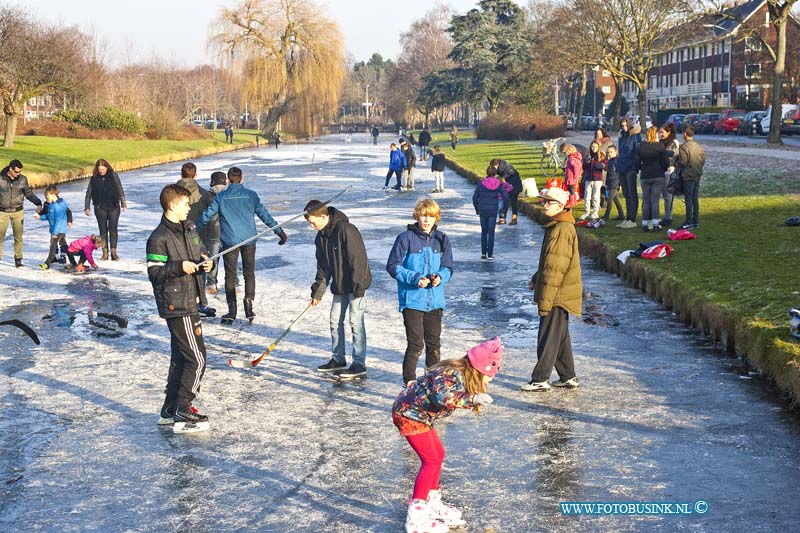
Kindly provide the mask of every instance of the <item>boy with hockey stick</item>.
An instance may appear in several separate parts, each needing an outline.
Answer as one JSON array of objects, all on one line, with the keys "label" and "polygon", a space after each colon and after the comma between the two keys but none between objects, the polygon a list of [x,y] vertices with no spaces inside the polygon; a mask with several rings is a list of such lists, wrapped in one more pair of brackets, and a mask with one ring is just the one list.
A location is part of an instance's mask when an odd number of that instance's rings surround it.
[{"label": "boy with hockey stick", "polygon": [[207,430],[209,426],[207,417],[198,413],[192,406],[192,402],[198,393],[206,362],[206,352],[203,339],[199,311],[199,300],[203,290],[202,271],[209,272],[214,266],[212,261],[200,262],[208,257],[193,223],[187,220],[190,208],[190,191],[178,185],[168,185],[161,191],[160,202],[164,212],[160,224],[149,237],[146,245],[148,276],[152,284],[159,315],[166,320],[171,336],[171,357],[165,396],[158,425],[174,423],[173,432],[178,433],[189,433]]}]

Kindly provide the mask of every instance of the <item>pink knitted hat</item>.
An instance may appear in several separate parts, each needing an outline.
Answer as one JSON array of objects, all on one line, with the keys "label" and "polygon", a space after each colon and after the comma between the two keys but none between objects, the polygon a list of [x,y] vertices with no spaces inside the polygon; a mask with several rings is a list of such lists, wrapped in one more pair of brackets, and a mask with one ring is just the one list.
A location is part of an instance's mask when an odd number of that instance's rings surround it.
[{"label": "pink knitted hat", "polygon": [[498,371],[503,357],[503,347],[499,336],[475,346],[468,350],[467,355],[468,359],[473,367],[481,373],[490,377],[494,377]]}]

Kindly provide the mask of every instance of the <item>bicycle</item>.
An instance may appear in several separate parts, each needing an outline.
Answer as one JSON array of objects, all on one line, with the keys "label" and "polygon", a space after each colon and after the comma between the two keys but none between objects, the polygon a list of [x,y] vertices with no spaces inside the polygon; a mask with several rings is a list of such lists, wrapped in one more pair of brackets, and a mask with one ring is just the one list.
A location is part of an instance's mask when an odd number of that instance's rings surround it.
[{"label": "bicycle", "polygon": [[563,168],[558,148],[560,142],[564,140],[563,136],[542,143],[543,151],[540,160],[540,166],[544,175],[554,176],[557,172]]}]

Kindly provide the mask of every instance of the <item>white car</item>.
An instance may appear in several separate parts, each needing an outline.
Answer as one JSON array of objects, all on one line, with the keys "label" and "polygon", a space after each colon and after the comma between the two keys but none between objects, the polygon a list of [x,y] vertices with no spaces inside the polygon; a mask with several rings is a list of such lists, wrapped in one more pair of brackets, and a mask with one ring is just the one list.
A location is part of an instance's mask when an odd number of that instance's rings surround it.
[{"label": "white car", "polygon": [[[628,117],[629,121],[632,126],[635,125],[639,124],[639,116],[637,115],[633,115]],[[653,125],[652,120],[650,116],[646,116],[645,119],[645,125],[644,129],[650,128]]]},{"label": "white car", "polygon": [[[764,135],[768,135],[770,131],[771,105],[767,109],[764,116],[761,121],[761,128]],[[781,120],[785,117],[787,113],[790,113],[794,111],[795,105],[793,104],[782,104],[781,109]]]}]

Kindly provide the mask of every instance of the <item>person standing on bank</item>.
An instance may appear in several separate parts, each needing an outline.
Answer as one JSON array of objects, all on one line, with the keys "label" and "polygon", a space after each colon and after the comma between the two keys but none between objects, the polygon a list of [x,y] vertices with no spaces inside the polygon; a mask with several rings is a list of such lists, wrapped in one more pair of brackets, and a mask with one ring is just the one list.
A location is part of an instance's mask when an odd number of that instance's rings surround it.
[{"label": "person standing on bank", "polygon": [[102,249],[101,261],[109,258],[108,248],[111,247],[111,259],[115,261],[120,260],[117,253],[118,233],[118,224],[121,211],[126,211],[126,200],[119,176],[118,176],[106,159],[99,159],[96,163],[86,191],[85,200],[85,216],[91,216],[90,201],[94,206],[95,217],[98,223],[99,235],[107,245]]},{"label": "person standing on bank", "polygon": [[560,379],[551,386],[573,389],[580,386],[575,371],[568,325],[569,314],[582,316],[582,286],[579,249],[574,217],[567,205],[569,194],[562,189],[550,188],[542,191],[540,196],[544,201],[544,213],[551,220],[545,227],[545,235],[541,247],[538,269],[529,282],[529,289],[534,290],[534,300],[538,307],[539,321],[537,348],[538,361],[533,371],[531,380],[521,386],[521,391],[532,392],[547,391],[551,389],[550,377],[555,367]]},{"label": "person standing on bank", "polygon": [[676,165],[679,154],[679,148],[680,144],[676,137],[676,129],[674,124],[668,123],[660,130],[661,141],[664,145],[668,153],[673,154],[668,157],[668,168],[666,171],[666,177],[662,194],[664,202],[664,217],[661,221],[661,226],[666,227],[671,227],[672,223],[674,196],[668,189],[668,185],[672,176],[676,170]]},{"label": "person standing on bank", "polygon": [[397,282],[399,309],[403,316],[407,342],[403,363],[403,384],[416,380],[417,363],[424,346],[426,354],[426,370],[440,361],[440,343],[442,316],[445,305],[445,287],[453,273],[453,258],[452,247],[446,235],[438,229],[436,223],[440,221],[440,208],[434,200],[425,198],[418,201],[412,214],[417,223],[408,225],[406,230],[398,235],[390,252],[386,268],[388,272]]},{"label": "person standing on bank", "polygon": [[636,155],[642,141],[640,133],[642,129],[637,125],[631,130],[628,118],[621,119],[618,146],[617,169],[626,205],[626,219],[616,226],[627,229],[636,227],[636,221],[638,210],[638,201]]},{"label": "person standing on bank", "polygon": [[642,231],[660,231],[662,228],[660,224],[660,202],[666,179],[665,174],[669,166],[668,153],[664,144],[658,140],[658,130],[657,126],[651,126],[646,133],[646,141],[640,144],[636,157],[635,166],[641,170],[642,201]]},{"label": "person standing on bank", "polygon": [[512,190],[508,193],[509,197],[509,201],[505,209],[501,213],[501,218],[505,221],[509,205],[512,211],[512,217],[509,225],[518,225],[518,211],[519,207],[518,198],[523,190],[522,180],[518,172],[513,165],[502,159],[492,159],[489,164],[496,168],[498,177],[505,178],[506,182],[512,186]]},{"label": "person standing on bank", "polygon": [[682,174],[686,208],[686,218],[681,228],[686,229],[699,229],[699,183],[702,176],[705,162],[705,154],[703,148],[693,139],[694,131],[693,126],[687,126],[684,130],[683,134],[685,141],[679,149],[678,165]]},{"label": "person standing on bank", "polygon": [[[215,215],[219,214],[221,233],[221,244],[224,250],[253,237],[257,234],[254,217],[258,216],[279,238],[278,244],[282,246],[287,242],[287,236],[260,201],[258,194],[242,185],[243,179],[242,171],[237,167],[231,167],[227,173],[229,186],[217,195],[197,221],[197,227],[201,229],[210,223]],[[240,251],[242,258],[242,267],[245,284],[244,310],[246,318],[252,322],[255,316],[253,309],[253,302],[255,295],[255,259],[256,243],[253,242],[224,254],[223,259],[225,274],[225,288],[228,311],[222,318],[222,324],[231,325],[236,318],[237,312],[237,303],[235,281]]]},{"label": "person standing on bank", "polygon": [[27,199],[37,207],[37,213],[41,210],[42,202],[29,186],[27,178],[22,172],[23,164],[15,158],[0,173],[0,258],[2,258],[3,241],[8,228],[9,221],[11,222],[14,241],[14,255],[16,268],[23,267],[23,233],[24,221],[23,200]]},{"label": "person standing on bank", "polygon": [[[365,324],[366,298],[365,294],[372,281],[365,246],[361,234],[344,213],[317,200],[311,200],[305,207],[305,218],[317,232],[315,240],[317,268],[315,280],[311,287],[311,307],[320,303],[329,285],[333,296],[330,312],[330,323],[332,346],[332,356],[329,362],[317,367],[318,372],[336,372],[340,378],[356,378],[366,375],[366,356],[367,346]],[[353,341],[351,366],[346,369],[344,318],[348,312]]]}]

